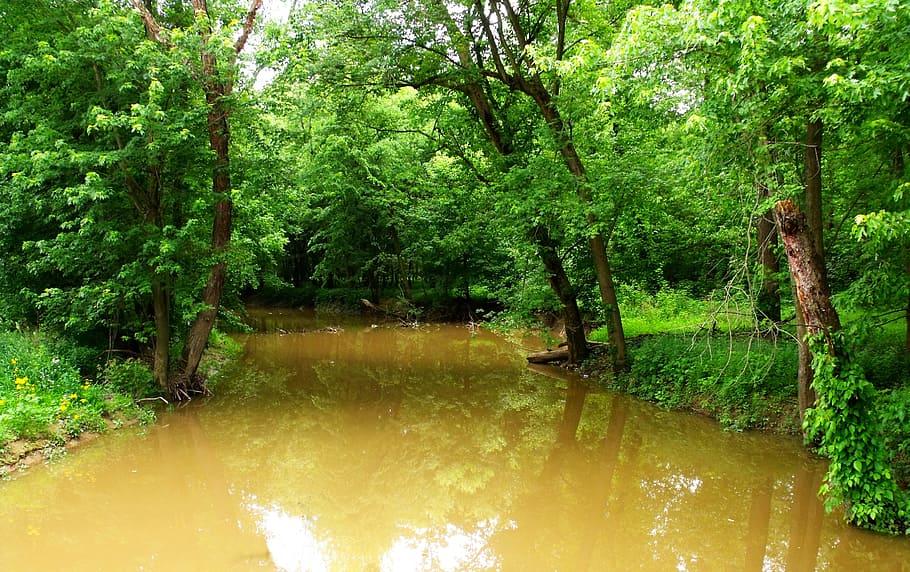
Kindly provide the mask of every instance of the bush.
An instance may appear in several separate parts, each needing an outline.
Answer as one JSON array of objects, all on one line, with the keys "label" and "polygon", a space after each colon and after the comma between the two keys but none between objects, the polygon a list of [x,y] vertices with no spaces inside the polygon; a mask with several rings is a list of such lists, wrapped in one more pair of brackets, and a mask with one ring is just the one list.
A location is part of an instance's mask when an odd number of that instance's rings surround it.
[{"label": "bush", "polygon": [[327,289],[323,288],[318,290],[315,297],[315,306],[320,309],[331,311],[352,312],[358,312],[361,308],[361,299],[369,299],[371,294],[369,289],[355,288],[337,288]]},{"label": "bush", "polygon": [[158,393],[153,373],[143,361],[132,359],[125,360],[110,360],[102,373],[102,379],[114,392],[130,396],[134,399],[138,399],[152,396]]},{"label": "bush", "polygon": [[635,351],[631,372],[616,377],[613,384],[618,388],[671,409],[693,409],[716,417],[725,427],[741,430],[758,427],[781,426],[792,430],[796,387],[796,347],[792,344],[774,344],[761,340],[735,340],[700,337],[663,335],[645,339]]},{"label": "bush", "polygon": [[0,449],[7,442],[17,439],[62,438],[66,435],[77,435],[85,430],[100,431],[106,428],[105,416],[139,417],[140,411],[131,397],[121,392],[129,391],[136,396],[152,374],[140,362],[113,362],[106,368],[104,378],[109,384],[103,387],[84,380],[72,360],[73,352],[68,360],[55,351],[68,346],[60,343],[48,344],[37,335],[14,332],[0,332]]}]

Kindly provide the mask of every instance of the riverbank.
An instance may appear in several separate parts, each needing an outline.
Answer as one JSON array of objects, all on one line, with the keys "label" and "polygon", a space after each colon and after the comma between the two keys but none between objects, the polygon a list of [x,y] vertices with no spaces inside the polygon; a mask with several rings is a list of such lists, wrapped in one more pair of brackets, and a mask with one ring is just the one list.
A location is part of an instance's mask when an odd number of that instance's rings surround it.
[{"label": "riverbank", "polygon": [[110,430],[139,423],[147,423],[154,419],[154,413],[149,409],[140,406],[138,400],[145,397],[151,375],[143,364],[134,360],[112,362],[92,376],[80,371],[76,364],[78,360],[75,349],[45,340],[35,333],[1,332],[0,337],[0,477],[62,454],[68,449]]},{"label": "riverbank", "polygon": [[[581,371],[602,385],[657,404],[665,409],[693,411],[715,419],[726,429],[738,431],[754,430],[797,435],[801,433],[797,402],[797,346],[792,332],[780,331],[775,338],[760,336],[744,327],[705,327],[704,314],[690,312],[666,321],[653,314],[649,323],[639,318],[629,320],[635,337],[630,338],[632,363],[630,371],[614,375],[607,355],[596,356],[582,366]],[[905,348],[905,323],[898,321],[863,329],[854,326],[849,319],[844,322],[855,337],[851,356],[873,388],[876,431],[888,452],[890,471],[899,487],[906,491],[910,485],[910,360]],[[593,340],[607,340],[606,331],[596,330],[590,335]]]}]

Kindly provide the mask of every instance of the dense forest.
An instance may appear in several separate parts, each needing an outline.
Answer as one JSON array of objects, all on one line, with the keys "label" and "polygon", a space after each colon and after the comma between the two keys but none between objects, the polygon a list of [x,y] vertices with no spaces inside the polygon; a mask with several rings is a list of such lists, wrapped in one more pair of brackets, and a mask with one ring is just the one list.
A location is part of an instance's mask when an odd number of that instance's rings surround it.
[{"label": "dense forest", "polygon": [[549,327],[554,358],[598,373],[607,384],[666,406],[706,411],[734,429],[768,428],[789,414],[811,448],[831,461],[821,494],[856,524],[888,533],[910,533],[910,77],[910,3],[898,0],[689,0],[658,5],[590,0],[323,0],[280,2],[237,0],[0,0],[0,358],[0,443],[39,434],[54,422],[75,433],[154,394],[180,401],[208,393],[203,359],[208,345],[230,345],[223,332],[243,330],[246,305],[314,306],[329,311],[383,311],[403,321],[459,320],[502,329]]}]

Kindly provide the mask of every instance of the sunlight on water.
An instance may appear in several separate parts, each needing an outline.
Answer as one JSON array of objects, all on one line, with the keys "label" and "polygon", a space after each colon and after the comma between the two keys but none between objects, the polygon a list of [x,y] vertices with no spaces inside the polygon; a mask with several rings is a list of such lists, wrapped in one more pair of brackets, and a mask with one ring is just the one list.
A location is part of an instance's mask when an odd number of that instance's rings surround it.
[{"label": "sunlight on water", "polygon": [[534,341],[503,338],[457,326],[389,327],[296,311],[252,311],[259,333],[241,337],[245,356],[215,382],[216,398],[161,414],[155,426],[117,431],[0,486],[0,571],[84,570],[218,570],[353,571],[583,570],[910,571],[910,543],[845,527],[837,515],[825,515],[817,495],[825,465],[806,455],[797,439],[723,432],[710,419],[670,412],[586,384],[563,371],[526,367],[523,357]]}]

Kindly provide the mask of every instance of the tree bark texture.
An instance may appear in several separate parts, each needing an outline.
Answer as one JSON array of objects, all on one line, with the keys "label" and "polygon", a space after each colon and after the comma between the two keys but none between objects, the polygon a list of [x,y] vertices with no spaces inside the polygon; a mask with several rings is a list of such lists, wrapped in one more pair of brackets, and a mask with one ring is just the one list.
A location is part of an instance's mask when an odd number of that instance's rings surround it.
[{"label": "tree bark texture", "polygon": [[170,354],[169,350],[171,333],[170,314],[170,297],[165,278],[159,275],[154,275],[152,282],[152,288],[153,308],[156,334],[155,338],[153,371],[154,377],[159,387],[169,395],[175,395],[175,384],[169,373],[169,366]]},{"label": "tree bark texture", "polygon": [[[824,256],[822,206],[822,167],[821,163],[823,123],[819,120],[807,123],[804,157],[804,203],[806,211],[805,218],[815,251],[822,278],[826,280],[826,269]],[[800,305],[798,292],[794,289],[794,303],[797,323],[799,398],[801,416],[807,408],[815,403],[815,395],[812,386],[813,372],[811,366],[811,354],[805,340],[808,335],[806,313]]]},{"label": "tree bark texture", "polygon": [[531,238],[537,246],[538,253],[544,265],[551,287],[559,299],[563,307],[568,355],[568,362],[573,363],[578,363],[584,360],[588,354],[587,344],[581,316],[577,303],[575,292],[565,272],[562,262],[557,253],[556,244],[545,227],[539,225],[533,229]]},{"label": "tree bark texture", "polygon": [[[800,334],[801,349],[806,346],[804,337],[822,333],[827,336],[831,333],[840,329],[839,317],[832,304],[821,257],[814,243],[814,238],[806,217],[792,201],[784,200],[777,203],[775,207],[775,214],[779,230],[785,249],[794,286],[798,308],[797,317],[804,333]],[[799,377],[800,400],[799,404],[801,415],[814,404],[814,394],[811,388],[811,376]],[[806,361],[811,374],[811,354]],[[800,368],[805,363],[801,355]]]}]

